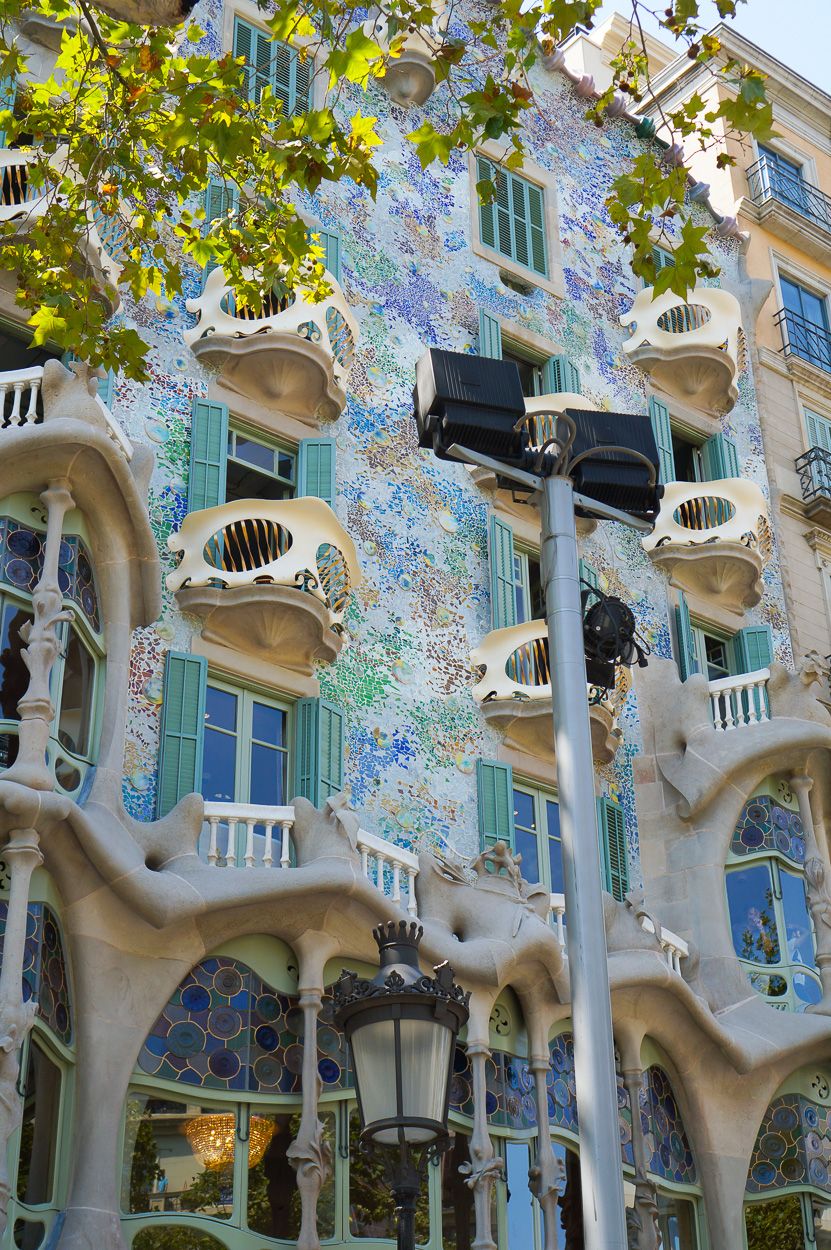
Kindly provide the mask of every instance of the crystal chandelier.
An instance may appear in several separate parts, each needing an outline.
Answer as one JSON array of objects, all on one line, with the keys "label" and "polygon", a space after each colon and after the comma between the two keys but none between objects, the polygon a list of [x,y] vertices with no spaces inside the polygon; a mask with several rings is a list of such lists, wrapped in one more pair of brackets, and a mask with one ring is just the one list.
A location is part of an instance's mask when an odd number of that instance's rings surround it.
[{"label": "crystal chandelier", "polygon": [[[208,1170],[216,1170],[233,1165],[236,1136],[236,1116],[232,1113],[202,1114],[187,1122],[184,1131],[193,1152]],[[271,1120],[263,1116],[253,1115],[249,1119],[248,1162],[249,1169],[255,1167],[262,1159],[274,1133],[275,1127]]]}]

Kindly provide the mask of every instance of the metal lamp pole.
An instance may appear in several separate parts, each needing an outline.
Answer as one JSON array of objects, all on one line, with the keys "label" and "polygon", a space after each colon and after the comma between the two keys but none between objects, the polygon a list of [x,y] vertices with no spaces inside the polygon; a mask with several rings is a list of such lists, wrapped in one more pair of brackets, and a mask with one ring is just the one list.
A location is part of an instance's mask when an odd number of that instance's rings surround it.
[{"label": "metal lamp pole", "polygon": [[541,572],[546,606],[563,867],[574,1041],[576,1094],[579,1119],[581,1185],[585,1250],[627,1250],[627,1242],[610,997],[585,661],[575,506],[648,533],[653,528],[649,523],[576,493],[568,476],[539,477],[454,444],[447,452],[454,458],[478,464],[539,493],[541,500]]}]

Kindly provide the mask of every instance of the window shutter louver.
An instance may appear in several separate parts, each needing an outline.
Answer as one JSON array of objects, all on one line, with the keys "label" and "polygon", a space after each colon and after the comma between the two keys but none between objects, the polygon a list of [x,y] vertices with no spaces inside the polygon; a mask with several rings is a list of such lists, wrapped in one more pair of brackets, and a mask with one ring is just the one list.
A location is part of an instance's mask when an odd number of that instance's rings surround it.
[{"label": "window shutter louver", "polygon": [[[480,197],[479,206],[480,236],[483,244],[492,248],[496,248],[495,206],[494,202],[484,203]],[[477,157],[477,181],[488,181],[493,179],[493,170],[489,161],[481,157]]]},{"label": "window shutter louver", "polygon": [[508,179],[503,171],[492,167],[492,175],[496,188],[497,249],[505,255],[515,259],[515,247],[513,235],[511,215],[511,205]]},{"label": "window shutter louver", "polygon": [[711,481],[739,477],[740,473],[737,449],[735,443],[725,435],[715,434],[701,446],[702,464],[705,480]]},{"label": "window shutter louver", "polygon": [[320,809],[328,797],[343,790],[344,718],[342,711],[326,700],[319,698],[303,698],[295,706],[295,789],[298,795],[307,799]]},{"label": "window shutter louver", "polygon": [[[581,582],[581,593],[585,591],[588,587],[599,595],[601,591],[600,578],[595,569],[586,561],[581,558],[579,561],[579,575]],[[595,600],[595,596],[591,595],[589,599],[587,606],[590,606]]]},{"label": "window shutter louver", "polygon": [[652,251],[653,261],[657,272],[664,268],[675,266],[675,259],[673,254],[665,249],[657,246],[653,246]]},{"label": "window shutter louver", "polygon": [[491,604],[492,628],[496,629],[516,625],[516,603],[513,528],[495,516],[490,518],[489,537],[489,548],[491,583]]},{"label": "window shutter louver", "polygon": [[542,189],[530,183],[526,183],[526,189],[528,200],[528,217],[530,233],[530,267],[535,271],[543,275],[547,274],[547,266],[543,194]]},{"label": "window shutter louver", "polygon": [[597,798],[597,818],[600,846],[604,887],[618,901],[624,901],[629,889],[629,871],[624,812],[620,805],[608,798]]},{"label": "window shutter louver", "polygon": [[675,609],[677,661],[681,680],[686,681],[688,677],[698,672],[698,664],[696,656],[694,639],[688,606],[684,594],[679,594],[679,602]]},{"label": "window shutter louver", "polygon": [[311,94],[311,72],[313,63],[311,58],[302,58],[295,50],[295,90],[291,108],[292,113],[306,112],[312,107]]},{"label": "window shutter louver", "polygon": [[298,493],[302,496],[315,496],[325,501],[330,507],[334,508],[335,494],[335,466],[336,446],[334,438],[303,439],[299,445],[298,472]]},{"label": "window shutter louver", "polygon": [[339,283],[341,279],[340,250],[340,239],[336,233],[321,229],[315,232],[319,237],[319,244],[324,250],[323,262],[326,268]]},{"label": "window shutter louver", "polygon": [[542,393],[549,394],[569,392],[574,393],[581,393],[581,382],[579,370],[564,353],[547,358],[543,366]]},{"label": "window shutter louver", "polygon": [[500,840],[505,841],[513,852],[515,845],[512,769],[510,765],[479,759],[477,763],[477,781],[480,848],[483,852]]},{"label": "window shutter louver", "polygon": [[669,410],[666,405],[651,395],[649,401],[649,414],[659,453],[660,482],[666,484],[675,480],[675,471],[670,418]]},{"label": "window shutter louver", "polygon": [[769,667],[773,657],[771,626],[765,625],[752,625],[740,630],[732,639],[736,669],[738,674],[752,673]]},{"label": "window shutter louver", "polygon": [[216,506],[225,502],[228,431],[228,405],[212,403],[204,400],[195,400],[193,407],[190,452],[190,470],[188,492],[188,510],[192,512]]},{"label": "window shutter louver", "polygon": [[523,182],[510,176],[511,205],[513,218],[513,246],[512,255],[515,260],[526,267],[530,267],[529,237],[527,217],[526,192]]},{"label": "window shutter louver", "polygon": [[171,651],[166,654],[161,719],[157,803],[157,817],[165,816],[185,795],[198,791],[201,787],[202,773],[207,672],[206,658],[184,653]]},{"label": "window shutter louver", "polygon": [[831,453],[831,421],[806,408],[804,411],[809,448],[816,447]]},{"label": "window shutter louver", "polygon": [[480,307],[479,312],[479,356],[502,360],[502,345],[501,326],[497,319]]}]

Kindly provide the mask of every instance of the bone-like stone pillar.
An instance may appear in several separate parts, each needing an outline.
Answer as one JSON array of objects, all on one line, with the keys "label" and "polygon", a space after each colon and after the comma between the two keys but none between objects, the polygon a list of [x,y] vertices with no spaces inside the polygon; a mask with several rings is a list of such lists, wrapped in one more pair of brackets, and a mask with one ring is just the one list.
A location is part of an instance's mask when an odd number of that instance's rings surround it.
[{"label": "bone-like stone pillar", "polygon": [[32,872],[42,862],[37,833],[33,828],[13,830],[3,855],[9,869],[10,885],[0,978],[0,1238],[5,1232],[7,1223],[10,1181],[7,1163],[7,1151],[10,1138],[20,1124],[22,1105],[18,1089],[21,1046],[33,1024],[37,1009],[37,1003],[23,1003],[21,986],[27,925],[29,889]]},{"label": "bone-like stone pillar", "polygon": [[492,1005],[492,996],[483,997],[474,991],[471,997],[467,1039],[467,1052],[471,1066],[474,1111],[472,1134],[470,1140],[470,1163],[461,1165],[460,1171],[466,1176],[466,1183],[474,1192],[475,1235],[471,1250],[498,1250],[491,1226],[491,1196],[495,1180],[502,1175],[503,1163],[495,1154],[487,1123],[486,1094],[486,1063],[490,1055],[488,1024]]},{"label": "bone-like stone pillar", "polygon": [[795,775],[790,778],[790,784],[797,796],[799,811],[805,835],[805,871],[808,904],[814,927],[816,947],[816,962],[822,986],[822,1001],[807,1010],[831,1015],[831,893],[829,889],[827,857],[822,853],[816,835],[809,797],[813,782],[807,775]]},{"label": "bone-like stone pillar", "polygon": [[21,654],[30,674],[28,689],[17,705],[20,716],[18,756],[4,778],[36,789],[52,791],[54,782],[45,760],[50,727],[55,712],[50,693],[50,675],[59,650],[58,627],[60,622],[72,619],[73,614],[63,608],[58,576],[59,556],[65,514],[75,505],[65,479],[51,481],[40,497],[47,510],[47,525],[42,573],[32,597],[34,622],[25,624],[20,634],[26,644]]},{"label": "bone-like stone pillar", "polygon": [[632,1139],[635,1168],[635,1189],[634,1210],[627,1213],[627,1232],[630,1250],[660,1250],[661,1240],[658,1224],[657,1190],[654,1184],[648,1177],[647,1171],[649,1162],[640,1111],[640,1094],[642,1086],[643,1070],[639,1062],[628,1059],[627,1066],[623,1067],[622,1075],[629,1099],[632,1113]]},{"label": "bone-like stone pillar", "polygon": [[323,972],[326,960],[333,949],[331,939],[321,934],[306,934],[294,946],[299,959],[300,1006],[303,1013],[304,1025],[302,1078],[302,1112],[297,1134],[286,1155],[296,1172],[301,1201],[301,1226],[297,1243],[298,1250],[321,1250],[317,1224],[317,1206],[321,1189],[331,1175],[332,1159],[330,1148],[323,1138],[323,1125],[318,1114],[320,1082],[317,1066],[317,1028],[323,993]]},{"label": "bone-like stone pillar", "polygon": [[547,1081],[550,1059],[547,1047],[542,1054],[535,1049],[529,1064],[534,1075],[538,1131],[536,1158],[529,1174],[529,1188],[539,1203],[543,1213],[543,1250],[557,1250],[558,1245],[559,1199],[565,1179],[561,1161],[557,1159],[551,1144]]}]

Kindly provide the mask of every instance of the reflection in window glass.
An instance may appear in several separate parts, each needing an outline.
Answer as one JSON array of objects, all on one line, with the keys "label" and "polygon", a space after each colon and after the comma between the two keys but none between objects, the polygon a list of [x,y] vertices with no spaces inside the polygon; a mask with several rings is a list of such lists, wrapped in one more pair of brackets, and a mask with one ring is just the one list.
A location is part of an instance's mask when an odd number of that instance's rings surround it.
[{"label": "reflection in window glass", "polygon": [[562,1161],[564,1168],[565,1183],[559,1200],[560,1208],[560,1222],[562,1233],[558,1232],[558,1250],[583,1250],[583,1224],[581,1182],[579,1159],[575,1153],[555,1144],[555,1152]]},{"label": "reflection in window glass", "polygon": [[552,800],[546,800],[545,805],[548,839],[548,846],[550,877],[550,892],[562,894],[564,890],[559,804]]},{"label": "reflection in window glass", "polygon": [[787,959],[793,963],[802,963],[810,966],[814,965],[815,956],[812,929],[808,911],[804,878],[780,869],[780,877],[787,949]]},{"label": "reflection in window glass", "polygon": [[[247,1223],[250,1229],[265,1236],[295,1241],[299,1234],[301,1222],[301,1203],[296,1184],[296,1172],[288,1157],[288,1149],[297,1134],[300,1122],[300,1113],[275,1114],[268,1110],[252,1110],[248,1174]],[[317,1210],[318,1234],[323,1240],[334,1237],[334,1213],[335,1199],[334,1178],[332,1174],[321,1190]],[[334,1152],[334,1117],[331,1113],[322,1115],[324,1137]]]},{"label": "reflection in window glass", "polygon": [[206,695],[206,701],[203,770],[201,791],[206,801],[236,801],[237,696],[208,684]]},{"label": "reflection in window glass", "polygon": [[233,1165],[236,1142],[235,1115],[229,1107],[218,1109],[154,1098],[135,1092],[128,1095],[122,1183],[122,1208],[128,1213],[161,1212],[196,1212],[224,1219],[231,1217],[233,1204]]},{"label": "reflection in window glass", "polygon": [[517,789],[513,792],[515,820],[515,851],[522,856],[522,875],[530,883],[538,883],[540,878],[535,801],[533,796]]},{"label": "reflection in window glass", "polygon": [[734,948],[740,958],[760,964],[770,965],[780,962],[780,951],[773,904],[773,895],[769,868],[763,864],[727,873],[727,891],[731,926]]},{"label": "reflection in window glass", "polygon": [[61,1083],[61,1071],[41,1049],[36,1040],[32,1039],[29,1049],[21,1131],[21,1141],[17,1181],[17,1198],[29,1205],[48,1203],[52,1197],[58,1136]]},{"label": "reflection in window glass", "polygon": [[64,748],[78,755],[86,755],[90,748],[90,730],[92,718],[95,667],[93,659],[74,628],[70,629],[65,651],[63,682],[60,698],[60,711],[57,736],[59,741]]},{"label": "reflection in window glass", "polygon": [[46,1230],[45,1224],[40,1221],[31,1221],[20,1219],[15,1221],[13,1232],[14,1246],[20,1250],[39,1250],[43,1246]]},{"label": "reflection in window glass", "polygon": [[[352,1112],[349,1124],[349,1232],[352,1237],[396,1239],[396,1220],[381,1154],[367,1154],[360,1146],[360,1123],[357,1111]],[[418,1244],[425,1244],[429,1238],[429,1203],[427,1186],[422,1184],[416,1212],[416,1239]]]},{"label": "reflection in window glass", "polygon": [[[441,1158],[442,1228],[442,1250],[471,1250],[475,1237],[475,1215],[473,1190],[466,1184],[466,1179],[459,1168],[470,1161],[468,1136],[456,1130],[451,1136],[451,1147]],[[491,1192],[495,1199],[495,1188]]]},{"label": "reflection in window glass", "polygon": [[799,1195],[793,1194],[767,1201],[750,1203],[745,1208],[745,1220],[748,1250],[804,1250],[805,1244],[801,1202]]},{"label": "reflection in window glass", "polygon": [[252,710],[252,728],[250,794],[249,799],[250,803],[281,806],[286,802],[288,752],[286,742],[287,716],[283,710],[255,701]]},{"label": "reflection in window glass", "polygon": [[4,602],[0,597],[0,718],[18,720],[17,705],[27,689],[29,675],[20,654],[24,644],[19,631],[25,623],[33,620],[32,614],[13,602]]},{"label": "reflection in window glass", "polygon": [[816,1195],[810,1195],[809,1200],[814,1227],[813,1232],[817,1250],[831,1250],[831,1201],[821,1198]]},{"label": "reflection in window glass", "polygon": [[674,1194],[668,1195],[659,1193],[657,1197],[659,1217],[659,1228],[661,1233],[663,1250],[696,1250],[698,1244],[695,1229],[695,1207],[691,1201]]},{"label": "reflection in window glass", "polygon": [[226,1250],[225,1244],[212,1235],[201,1230],[182,1226],[169,1225],[163,1226],[147,1227],[139,1231],[132,1243],[132,1250]]},{"label": "reflection in window glass", "polygon": [[531,1161],[528,1142],[519,1142],[507,1141],[505,1145],[508,1243],[509,1250],[527,1250],[535,1245],[535,1204],[528,1187],[528,1174]]}]

